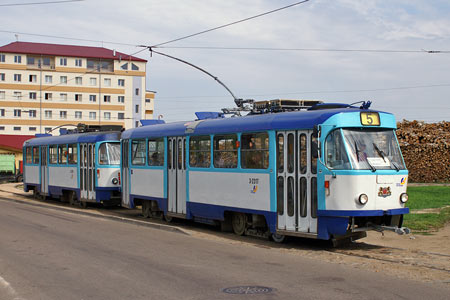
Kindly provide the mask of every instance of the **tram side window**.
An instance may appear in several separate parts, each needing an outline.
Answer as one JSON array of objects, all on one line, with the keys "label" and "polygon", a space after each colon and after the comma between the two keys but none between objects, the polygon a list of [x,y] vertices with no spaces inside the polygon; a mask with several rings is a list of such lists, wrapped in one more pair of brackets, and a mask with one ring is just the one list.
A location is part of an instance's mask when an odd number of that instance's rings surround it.
[{"label": "tram side window", "polygon": [[242,134],[241,139],[241,167],[245,169],[267,169],[269,165],[269,139],[267,133],[254,133],[252,134]]},{"label": "tram side window", "polygon": [[67,149],[67,145],[58,145],[58,163],[61,164],[66,164],[67,162],[67,153],[68,153]]},{"label": "tram side window", "polygon": [[146,144],[145,140],[132,140],[132,164],[135,165],[145,165],[146,161]]},{"label": "tram side window", "polygon": [[32,148],[30,147],[26,147],[26,163],[32,163]]},{"label": "tram side window", "polygon": [[33,147],[33,163],[35,164],[39,164],[39,147]]},{"label": "tram side window", "polygon": [[238,155],[237,148],[237,136],[234,134],[231,135],[216,135],[214,138],[214,151],[213,149],[214,157],[214,168],[237,168],[237,159]]},{"label": "tram side window", "polygon": [[327,167],[331,169],[350,169],[350,165],[345,148],[340,129],[338,129],[331,132],[327,137],[325,143],[325,162]]},{"label": "tram side window", "polygon": [[71,164],[77,164],[77,144],[69,144],[68,147],[68,163]]},{"label": "tram side window", "polygon": [[191,137],[189,145],[190,149],[189,150],[189,161],[191,167],[204,167],[209,168],[211,160],[210,150],[211,144],[210,136],[197,136],[195,137]]},{"label": "tram side window", "polygon": [[49,147],[49,163],[52,164],[57,164],[57,147],[56,145],[52,145],[50,146]]},{"label": "tram side window", "polygon": [[164,141],[163,137],[158,139],[149,139],[148,144],[148,165],[151,166],[163,166],[164,164]]}]

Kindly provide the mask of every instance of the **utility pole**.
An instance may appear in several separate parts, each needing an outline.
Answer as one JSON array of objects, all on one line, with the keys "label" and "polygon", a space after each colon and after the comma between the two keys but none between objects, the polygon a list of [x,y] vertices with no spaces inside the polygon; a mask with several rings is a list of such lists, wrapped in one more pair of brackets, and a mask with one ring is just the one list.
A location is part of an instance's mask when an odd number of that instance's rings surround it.
[{"label": "utility pole", "polygon": [[40,119],[39,123],[40,131],[39,131],[42,135],[42,58],[42,54],[38,62],[38,66],[40,71],[40,86],[39,91],[40,109],[40,113],[39,111]]}]

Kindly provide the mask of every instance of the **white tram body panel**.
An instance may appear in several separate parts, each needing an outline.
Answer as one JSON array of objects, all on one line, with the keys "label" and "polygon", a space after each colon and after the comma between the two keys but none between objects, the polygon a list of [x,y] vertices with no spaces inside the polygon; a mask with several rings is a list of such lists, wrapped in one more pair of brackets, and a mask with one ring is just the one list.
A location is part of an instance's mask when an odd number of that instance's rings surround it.
[{"label": "white tram body panel", "polygon": [[130,172],[130,180],[132,183],[130,187],[130,193],[134,195],[149,197],[162,198],[164,197],[164,169],[156,169],[132,168]]},{"label": "white tram body panel", "polygon": [[31,184],[39,184],[40,182],[40,166],[38,165],[24,165],[25,170],[24,175],[24,182],[27,182]]},{"label": "white tram body panel", "polygon": [[266,211],[270,211],[270,175],[259,173],[244,173],[212,172],[189,171],[189,201],[197,203],[221,206]]},{"label": "white tram body panel", "polygon": [[65,167],[51,166],[51,164],[48,168],[49,176],[49,183],[48,181],[49,186],[53,186],[63,188],[74,188],[72,189],[78,188],[77,170],[77,166],[71,167]]},{"label": "white tram body panel", "polygon": [[119,171],[120,171],[119,167],[98,167],[97,170],[97,187],[117,187],[117,185],[113,183],[113,179],[115,178],[117,179],[119,175]]},{"label": "white tram body panel", "polygon": [[[325,197],[325,206],[326,210],[349,211],[389,210],[405,208],[405,204],[399,201],[401,193],[406,193],[406,185],[407,175],[337,175],[334,179],[331,175],[326,175],[324,180],[329,181],[330,194]],[[361,194],[367,194],[369,201],[364,205],[360,204],[358,199]]]}]

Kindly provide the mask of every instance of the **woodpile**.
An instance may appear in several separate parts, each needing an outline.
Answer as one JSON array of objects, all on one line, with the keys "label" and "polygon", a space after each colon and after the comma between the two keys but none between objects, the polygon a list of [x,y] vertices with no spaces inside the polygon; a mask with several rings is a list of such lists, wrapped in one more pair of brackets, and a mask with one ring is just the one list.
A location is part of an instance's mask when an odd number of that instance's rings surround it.
[{"label": "woodpile", "polygon": [[450,182],[450,122],[431,123],[427,123],[419,121],[404,121],[397,123],[398,128],[397,135],[403,156],[407,167],[409,171],[409,182]]}]

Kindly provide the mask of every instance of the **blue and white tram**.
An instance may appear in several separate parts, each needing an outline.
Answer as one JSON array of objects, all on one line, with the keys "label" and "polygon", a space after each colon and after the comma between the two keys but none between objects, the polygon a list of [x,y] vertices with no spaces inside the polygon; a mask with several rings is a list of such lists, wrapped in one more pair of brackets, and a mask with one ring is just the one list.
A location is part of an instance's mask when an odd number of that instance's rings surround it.
[{"label": "blue and white tram", "polygon": [[28,140],[24,144],[23,148],[24,158],[24,188],[25,192],[32,190],[35,195],[54,197],[60,197],[62,201],[79,204],[85,208],[89,201],[106,204],[120,204],[120,185],[119,181],[120,161],[120,132],[89,132],[87,133],[70,133],[57,136],[45,135]]},{"label": "blue and white tram", "polygon": [[141,204],[144,216],[163,214],[169,218],[174,217],[192,219],[202,222],[221,222],[239,235],[256,232],[270,234],[274,240],[281,241],[286,236],[296,236],[322,239],[361,238],[368,229],[391,230],[404,233],[402,226],[403,215],[410,211],[404,206],[407,200],[406,187],[408,173],[405,166],[395,134],[396,122],[392,114],[344,105],[327,106],[319,104],[309,110],[249,115],[243,117],[204,119],[188,122],[150,125],[124,131],[122,135],[122,205],[131,208]]}]

